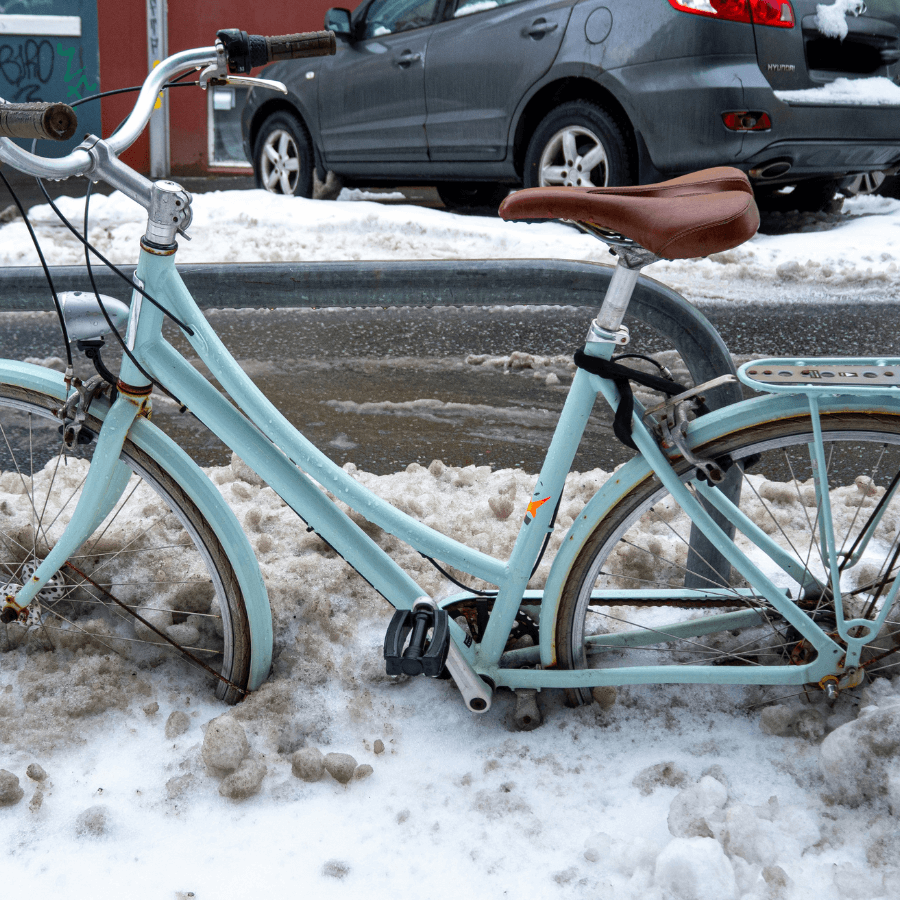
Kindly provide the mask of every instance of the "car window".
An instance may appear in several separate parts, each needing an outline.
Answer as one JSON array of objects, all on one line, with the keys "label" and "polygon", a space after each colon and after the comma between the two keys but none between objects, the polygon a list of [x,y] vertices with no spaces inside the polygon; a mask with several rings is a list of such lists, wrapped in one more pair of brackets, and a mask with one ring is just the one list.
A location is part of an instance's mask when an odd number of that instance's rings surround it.
[{"label": "car window", "polygon": [[457,18],[469,15],[475,13],[489,10],[519,2],[523,0],[457,0],[456,8],[452,17]]},{"label": "car window", "polygon": [[367,9],[361,35],[362,39],[381,36],[421,27],[432,23],[439,0],[374,0]]}]

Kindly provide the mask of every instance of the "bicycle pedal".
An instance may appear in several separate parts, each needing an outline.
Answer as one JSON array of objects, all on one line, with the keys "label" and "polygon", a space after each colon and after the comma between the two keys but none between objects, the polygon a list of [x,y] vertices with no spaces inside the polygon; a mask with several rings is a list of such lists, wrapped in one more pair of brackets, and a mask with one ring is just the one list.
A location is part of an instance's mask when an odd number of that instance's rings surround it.
[{"label": "bicycle pedal", "polygon": [[450,645],[449,617],[446,611],[425,605],[419,605],[411,610],[396,610],[387,629],[384,645],[384,655],[387,674],[415,676],[423,674],[430,677],[439,677],[444,668]]}]

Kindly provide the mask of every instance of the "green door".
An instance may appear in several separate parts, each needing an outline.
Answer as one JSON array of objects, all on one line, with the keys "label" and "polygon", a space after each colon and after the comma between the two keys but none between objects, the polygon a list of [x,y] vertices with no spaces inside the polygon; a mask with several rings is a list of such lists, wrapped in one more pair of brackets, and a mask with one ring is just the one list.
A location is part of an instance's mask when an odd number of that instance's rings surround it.
[{"label": "green door", "polygon": [[[0,97],[10,102],[61,101],[70,103],[99,91],[99,56],[96,0],[7,0],[0,8]],[[46,155],[64,155],[80,142],[86,133],[100,134],[100,105],[99,100],[77,108],[79,127],[75,137],[64,145],[43,141],[37,152]]]}]

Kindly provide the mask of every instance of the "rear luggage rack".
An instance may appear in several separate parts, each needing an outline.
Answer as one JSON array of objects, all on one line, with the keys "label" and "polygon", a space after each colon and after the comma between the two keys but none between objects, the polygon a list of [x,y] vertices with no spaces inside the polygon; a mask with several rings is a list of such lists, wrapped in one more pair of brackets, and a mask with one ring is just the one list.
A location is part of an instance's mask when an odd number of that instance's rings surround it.
[{"label": "rear luggage rack", "polygon": [[753,361],[741,366],[738,372],[739,379],[749,387],[766,392],[793,391],[801,389],[835,393],[835,388],[870,389],[900,389],[900,359],[889,358],[847,360],[822,358],[803,359],[765,359]]}]

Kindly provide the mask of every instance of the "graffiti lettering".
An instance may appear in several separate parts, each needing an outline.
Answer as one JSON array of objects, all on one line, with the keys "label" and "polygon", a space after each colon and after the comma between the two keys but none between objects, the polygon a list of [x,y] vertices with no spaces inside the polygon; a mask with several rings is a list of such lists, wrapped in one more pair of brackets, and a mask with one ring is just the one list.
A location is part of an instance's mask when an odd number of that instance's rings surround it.
[{"label": "graffiti lettering", "polygon": [[54,68],[54,52],[50,41],[29,39],[16,44],[0,44],[0,77],[15,89],[12,96],[7,99],[17,102],[30,102],[42,99],[41,90],[51,79]]},{"label": "graffiti lettering", "polygon": [[148,0],[148,30],[149,50],[153,60],[159,60],[161,55],[160,46],[160,20],[158,17],[158,4],[157,0]]},{"label": "graffiti lettering", "polygon": [[64,48],[61,43],[57,43],[57,53],[67,60],[66,70],[64,80],[68,86],[67,91],[67,97],[81,98],[83,88],[91,92],[97,91],[98,83],[91,83],[87,81],[83,67],[75,68],[75,55],[78,51],[76,47]]}]

